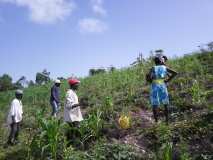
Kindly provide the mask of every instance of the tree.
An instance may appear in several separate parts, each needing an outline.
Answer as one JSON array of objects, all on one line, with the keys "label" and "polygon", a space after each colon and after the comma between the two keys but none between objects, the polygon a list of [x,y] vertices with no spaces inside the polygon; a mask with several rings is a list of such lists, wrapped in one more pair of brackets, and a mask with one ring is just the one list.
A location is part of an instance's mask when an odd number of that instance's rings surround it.
[{"label": "tree", "polygon": [[4,74],[4,75],[0,77],[0,91],[5,91],[13,89],[14,87],[12,83],[12,79],[8,74]]},{"label": "tree", "polygon": [[40,73],[39,71],[36,75],[36,83],[40,85],[45,84],[49,81],[50,81],[50,72],[46,72],[48,71],[45,69]]},{"label": "tree", "polygon": [[208,51],[206,47],[208,46],[206,44],[202,44],[197,47],[199,48],[201,53],[204,53]]},{"label": "tree", "polygon": [[207,44],[209,51],[213,51],[213,42],[211,42]]},{"label": "tree", "polygon": [[24,76],[23,76],[15,83],[15,87],[18,88],[24,88],[28,87],[29,83],[28,85],[29,82],[28,82],[26,77]]},{"label": "tree", "polygon": [[28,86],[31,87],[35,85],[35,83],[31,80],[30,79]]},{"label": "tree", "polygon": [[95,75],[95,71],[97,70],[93,69],[90,69],[89,72],[90,77],[91,76]]},{"label": "tree", "polygon": [[97,69],[90,69],[89,71],[89,75],[92,76],[96,75],[97,74],[106,73],[106,70],[104,68],[101,68]]},{"label": "tree", "polygon": [[110,66],[108,70],[110,71],[108,72],[114,72],[116,69],[116,67],[112,66]]}]

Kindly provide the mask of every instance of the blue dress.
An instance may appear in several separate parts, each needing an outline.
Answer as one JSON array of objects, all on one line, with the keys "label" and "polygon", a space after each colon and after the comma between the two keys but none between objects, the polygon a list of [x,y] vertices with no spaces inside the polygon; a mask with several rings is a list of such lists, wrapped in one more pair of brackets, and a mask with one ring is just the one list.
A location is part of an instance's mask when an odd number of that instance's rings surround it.
[{"label": "blue dress", "polygon": [[167,74],[167,70],[165,65],[161,65],[157,66],[154,66],[152,70],[151,74],[154,79],[151,85],[150,99],[151,101],[152,106],[155,107],[160,106],[161,104],[165,105],[169,104],[169,99],[167,87],[164,81],[164,78],[165,80]]}]

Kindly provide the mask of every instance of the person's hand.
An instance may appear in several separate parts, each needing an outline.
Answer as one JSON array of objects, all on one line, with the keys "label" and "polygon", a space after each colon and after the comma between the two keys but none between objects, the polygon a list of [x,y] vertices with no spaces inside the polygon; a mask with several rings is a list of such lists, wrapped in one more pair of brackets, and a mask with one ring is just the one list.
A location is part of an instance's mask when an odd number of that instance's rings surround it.
[{"label": "person's hand", "polygon": [[168,80],[164,80],[164,82],[167,86],[169,81]]},{"label": "person's hand", "polygon": [[58,103],[57,106],[58,106],[58,110],[61,109],[61,103]]},{"label": "person's hand", "polygon": [[79,106],[76,105],[72,106],[72,109],[74,109],[78,107]]},{"label": "person's hand", "polygon": [[76,108],[80,106],[80,104],[76,104],[72,106],[72,109]]}]

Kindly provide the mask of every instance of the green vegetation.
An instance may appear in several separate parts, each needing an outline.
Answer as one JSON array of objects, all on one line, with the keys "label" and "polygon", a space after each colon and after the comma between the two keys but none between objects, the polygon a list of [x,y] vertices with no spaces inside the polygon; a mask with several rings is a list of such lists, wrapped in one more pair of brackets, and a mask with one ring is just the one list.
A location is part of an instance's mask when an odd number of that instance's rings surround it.
[{"label": "green vegetation", "polygon": [[[20,137],[21,144],[4,149],[3,146],[7,139],[8,131],[5,125],[5,121],[9,107],[9,104],[14,95],[13,91],[0,92],[0,105],[1,109],[0,118],[0,159],[5,160],[21,160],[25,159],[34,160],[40,159],[89,160],[156,160],[170,160],[174,159],[187,160],[209,160],[213,158],[213,150],[212,146],[213,140],[213,84],[213,52],[207,52],[183,56],[182,58],[176,58],[168,61],[168,65],[179,72],[178,76],[167,86],[171,95],[170,118],[171,123],[168,126],[162,122],[158,124],[153,124],[151,115],[151,108],[149,104],[149,85],[145,80],[145,75],[152,65],[152,63],[149,59],[141,61],[135,65],[127,68],[100,73],[81,79],[81,84],[78,93],[81,102],[85,120],[80,125],[80,127],[71,127],[63,123],[62,113],[58,119],[50,118],[49,93],[51,82],[41,86],[32,86],[25,89],[23,102],[24,106],[24,119],[21,127],[22,129]],[[127,130],[123,130],[119,127],[118,122],[119,117],[124,114],[131,114],[132,127]],[[62,96],[64,100],[67,85],[65,80],[61,86]],[[66,140],[66,133],[75,133],[73,139]]]},{"label": "green vegetation", "polygon": [[12,79],[9,75],[5,74],[1,76],[0,79],[0,91],[5,91],[9,90],[14,89],[14,87],[12,83]]}]

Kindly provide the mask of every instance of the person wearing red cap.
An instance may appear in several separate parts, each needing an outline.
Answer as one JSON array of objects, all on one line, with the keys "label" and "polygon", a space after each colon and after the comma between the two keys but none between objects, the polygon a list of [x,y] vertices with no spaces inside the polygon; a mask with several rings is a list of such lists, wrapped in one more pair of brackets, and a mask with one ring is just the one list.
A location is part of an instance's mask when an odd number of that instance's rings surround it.
[{"label": "person wearing red cap", "polygon": [[68,124],[72,126],[73,125],[78,126],[80,121],[84,120],[83,119],[78,98],[78,97],[75,91],[78,89],[80,82],[79,80],[75,79],[72,79],[68,80],[68,81],[70,88],[67,92],[66,95],[66,97],[64,111],[64,121],[68,123]]}]

